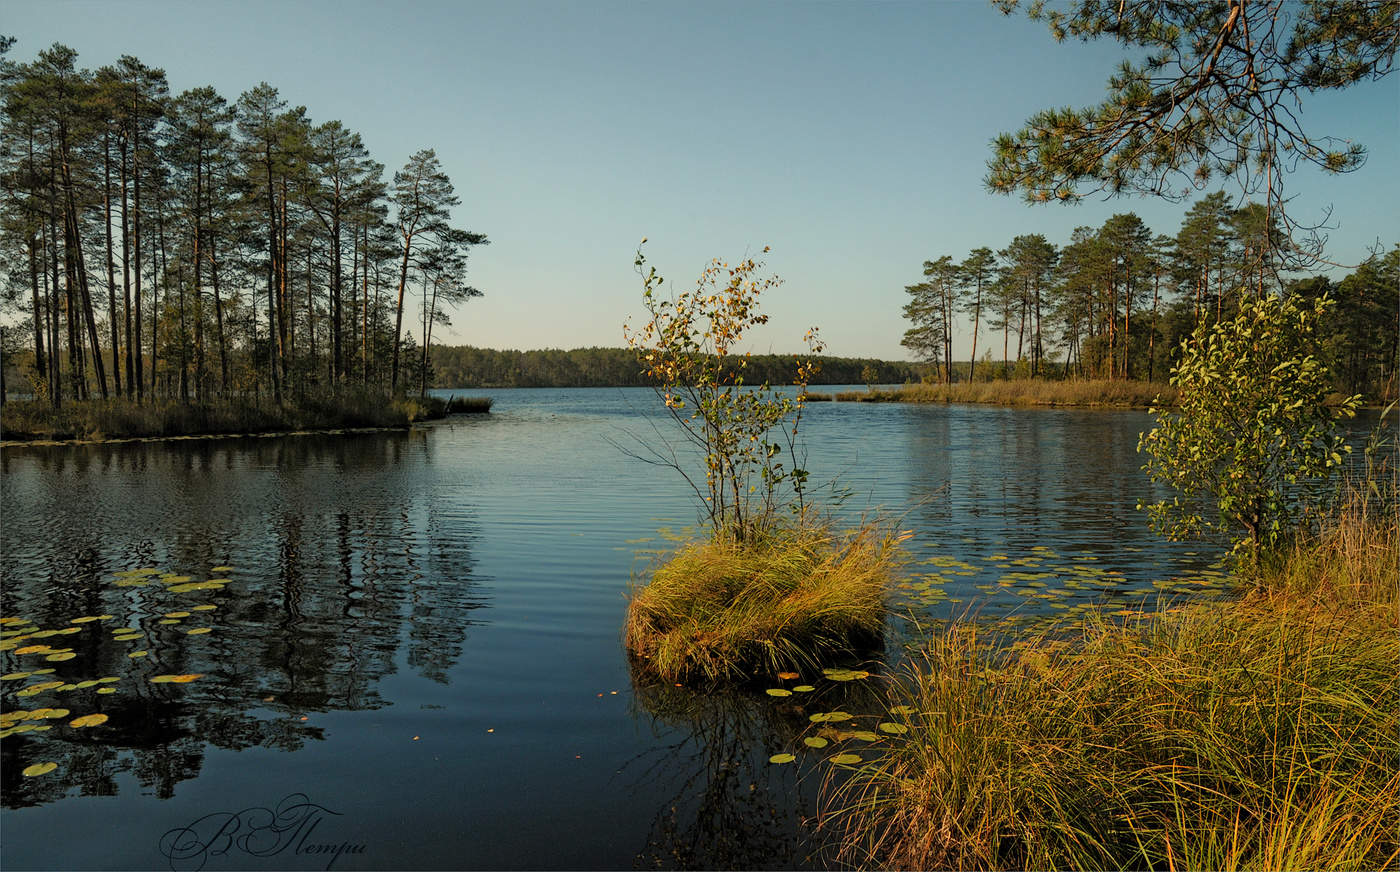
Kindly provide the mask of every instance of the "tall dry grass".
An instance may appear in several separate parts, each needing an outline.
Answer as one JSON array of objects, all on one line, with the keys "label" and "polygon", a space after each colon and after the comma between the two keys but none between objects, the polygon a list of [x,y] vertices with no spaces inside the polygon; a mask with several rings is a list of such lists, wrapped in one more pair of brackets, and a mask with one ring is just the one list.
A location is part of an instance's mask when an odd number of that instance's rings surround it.
[{"label": "tall dry grass", "polygon": [[964,624],[933,636],[908,666],[890,704],[912,705],[908,735],[891,739],[889,752],[832,790],[828,823],[845,829],[848,863],[898,868],[1166,868],[1171,869],[1394,868],[1400,855],[1400,527],[1393,502],[1349,499],[1332,525],[1273,566],[1261,569],[1238,600],[1181,606],[1121,619],[1107,614],[1008,644],[990,629]]},{"label": "tall dry grass", "polygon": [[839,658],[865,655],[882,643],[886,597],[898,559],[898,537],[872,522],[841,535],[826,527],[779,528],[748,544],[718,538],[688,545],[657,569],[647,585],[633,590],[624,629],[625,645],[638,667],[666,681],[711,683],[753,680],[785,670],[809,670]]},{"label": "tall dry grass", "polygon": [[876,402],[948,403],[990,404],[1020,406],[1145,407],[1159,403],[1169,405],[1174,402],[1176,390],[1168,384],[1130,380],[1073,380],[1059,381],[1036,379],[1021,380],[907,385],[888,390],[857,391],[837,393],[837,400]]}]

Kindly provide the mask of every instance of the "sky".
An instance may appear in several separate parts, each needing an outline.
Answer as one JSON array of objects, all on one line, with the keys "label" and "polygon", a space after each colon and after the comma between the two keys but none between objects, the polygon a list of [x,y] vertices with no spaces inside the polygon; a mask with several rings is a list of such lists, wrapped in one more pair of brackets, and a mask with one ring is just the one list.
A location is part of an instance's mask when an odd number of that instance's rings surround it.
[{"label": "sky", "polygon": [[[807,327],[818,326],[831,355],[902,359],[904,287],[921,279],[922,263],[948,254],[961,261],[973,247],[1003,248],[1016,234],[1039,233],[1062,246],[1078,225],[1098,226],[1114,213],[1136,211],[1156,233],[1175,234],[1189,205],[1137,197],[1034,206],[984,189],[989,142],[1045,107],[1096,104],[1121,53],[1115,42],[1054,42],[1043,24],[1003,15],[985,2],[492,2],[458,2],[49,0],[5,5],[0,31],[19,39],[10,56],[24,62],[55,41],[75,48],[81,66],[96,68],[128,53],[167,72],[172,92],[210,84],[230,101],[264,80],[318,123],[336,119],[357,132],[389,176],[420,148],[435,149],[460,198],[452,223],[488,235],[491,245],[473,250],[469,281],[486,295],[455,310],[443,343],[524,349],[622,345],[622,323],[641,320],[641,283],[632,266],[641,238],[650,264],[679,288],[691,285],[712,257],[731,262],[771,246],[764,262],[785,282],[762,300],[771,322],[753,335],[753,351],[796,352]],[[1400,74],[1342,91],[1306,96],[1299,115],[1309,133],[1361,141],[1370,153],[1363,169],[1338,178],[1304,167],[1287,176],[1291,213],[1308,223],[1330,214],[1329,258],[1345,265],[1364,260],[1369,246],[1400,241]],[[966,358],[971,321],[962,317],[954,355]]]}]

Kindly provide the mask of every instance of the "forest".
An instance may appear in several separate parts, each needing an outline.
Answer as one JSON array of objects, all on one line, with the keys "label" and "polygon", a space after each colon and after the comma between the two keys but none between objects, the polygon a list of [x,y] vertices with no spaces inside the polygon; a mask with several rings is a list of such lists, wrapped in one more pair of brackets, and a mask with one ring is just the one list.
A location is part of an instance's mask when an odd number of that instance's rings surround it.
[{"label": "forest", "polygon": [[[465,346],[434,346],[429,357],[436,384],[443,388],[646,386],[653,384],[646,377],[634,351],[624,348],[584,348],[568,350],[497,350]],[[919,378],[924,367],[916,363],[822,356],[814,359],[819,367],[814,384],[898,384]],[[747,357],[746,380],[749,384],[786,384],[792,381],[795,365],[791,355],[764,354]]]},{"label": "forest", "polygon": [[[1378,399],[1396,396],[1400,341],[1400,246],[1376,252],[1339,281],[1324,275],[1294,276],[1277,214],[1254,202],[1234,209],[1223,191],[1202,197],[1191,206],[1174,236],[1156,233],[1135,213],[1115,214],[1099,227],[1078,226],[1068,242],[1058,246],[1039,234],[1018,235],[1000,250],[978,247],[959,261],[949,254],[924,262],[921,281],[908,286],[904,315],[911,325],[900,343],[928,366],[936,381],[1044,376],[1159,381],[1166,380],[1183,341],[1198,326],[1231,317],[1243,299],[1283,292],[1314,298],[1328,293],[1338,304],[1323,330],[1321,354],[1334,372],[1337,390]],[[952,342],[960,315],[973,334],[972,361],[965,365],[953,357]]]},{"label": "forest", "polygon": [[165,72],[127,54],[95,70],[80,68],[76,51],[57,43],[23,64],[9,57],[15,40],[0,36],[0,277],[0,306],[8,316],[1,346],[10,370],[29,382],[6,387],[60,407],[66,399],[166,399],[187,404],[227,398],[281,400],[349,388],[378,392],[427,389],[433,328],[448,322],[447,307],[481,294],[466,281],[469,252],[489,239],[452,223],[451,209],[460,203],[432,148],[419,150],[389,180],[356,133],[337,120],[314,122],[305,107],[291,106],[265,81],[231,100],[206,86],[171,95]]}]

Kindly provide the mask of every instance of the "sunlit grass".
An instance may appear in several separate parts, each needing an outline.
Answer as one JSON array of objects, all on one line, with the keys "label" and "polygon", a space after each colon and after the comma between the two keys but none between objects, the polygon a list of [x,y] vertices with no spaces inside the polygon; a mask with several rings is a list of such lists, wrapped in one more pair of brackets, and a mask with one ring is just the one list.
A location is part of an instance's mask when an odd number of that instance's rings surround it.
[{"label": "sunlit grass", "polygon": [[891,389],[879,389],[838,393],[836,399],[845,401],[935,403],[963,403],[1012,405],[1147,407],[1155,404],[1159,395],[1164,404],[1173,403],[1176,390],[1167,384],[1132,380],[1071,380],[1019,379],[1021,380],[906,385]]},{"label": "sunlit grass", "polygon": [[1392,510],[1376,512],[1353,500],[1330,527],[1251,579],[1237,600],[1185,605],[1119,620],[1100,614],[1014,641],[972,624],[955,625],[928,638],[894,689],[892,703],[912,705],[911,733],[890,740],[890,751],[829,794],[829,823],[844,828],[849,863],[895,868],[1176,868],[1181,869],[1394,868],[1400,849],[1400,569],[1400,526]]},{"label": "sunlit grass", "polygon": [[650,583],[633,591],[624,631],[626,646],[641,668],[671,682],[742,682],[788,669],[811,669],[840,658],[866,653],[881,643],[887,595],[898,559],[897,537],[872,523],[852,532],[839,534],[825,527],[774,530],[753,543],[712,540],[687,545],[655,571]]}]

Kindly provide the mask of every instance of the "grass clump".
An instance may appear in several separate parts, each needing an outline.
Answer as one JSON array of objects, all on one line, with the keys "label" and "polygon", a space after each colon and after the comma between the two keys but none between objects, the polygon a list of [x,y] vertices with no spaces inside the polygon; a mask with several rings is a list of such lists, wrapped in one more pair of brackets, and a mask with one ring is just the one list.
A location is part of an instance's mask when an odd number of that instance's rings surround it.
[{"label": "grass clump", "polygon": [[689,544],[656,571],[650,583],[632,592],[624,631],[626,648],[641,668],[666,681],[697,683],[741,682],[791,669],[799,670],[868,653],[882,645],[886,595],[890,587],[900,538],[869,523],[854,531],[839,535],[824,527],[777,528],[742,543],[723,537]]},{"label": "grass clump", "polygon": [[1392,512],[1369,514],[1354,501],[1331,528],[1256,575],[1236,601],[1195,604],[1118,619],[1108,614],[1010,643],[989,628],[958,624],[928,640],[897,686],[892,703],[913,706],[909,734],[889,740],[889,752],[834,790],[832,822],[844,828],[851,862],[898,868],[1394,868],[1400,853],[1400,604],[1400,523]]},{"label": "grass clump", "polygon": [[453,396],[448,399],[445,409],[445,414],[482,413],[489,413],[494,401],[488,397],[459,397]]}]

